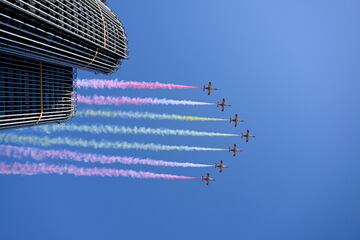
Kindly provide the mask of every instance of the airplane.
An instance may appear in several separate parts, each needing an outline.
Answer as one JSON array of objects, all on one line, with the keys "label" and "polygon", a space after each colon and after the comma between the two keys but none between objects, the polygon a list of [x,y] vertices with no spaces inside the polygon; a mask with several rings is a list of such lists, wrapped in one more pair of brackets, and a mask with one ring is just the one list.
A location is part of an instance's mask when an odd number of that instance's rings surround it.
[{"label": "airplane", "polygon": [[223,112],[226,106],[232,106],[230,105],[226,105],[225,102],[225,98],[223,98],[221,103],[219,102],[217,102],[217,107],[221,106],[219,107],[221,107],[221,111]]},{"label": "airplane", "polygon": [[214,90],[219,90],[216,88],[212,87],[212,83],[210,82],[209,82],[207,87],[205,86],[203,86],[203,91],[208,91],[208,95],[211,95],[211,92]]},{"label": "airplane", "polygon": [[255,137],[255,135],[250,135],[250,131],[251,130],[247,129],[246,133],[241,133],[241,138],[246,138],[246,143],[249,142],[250,137],[256,138]]},{"label": "airplane", "polygon": [[237,145],[235,143],[233,148],[230,148],[230,146],[228,151],[231,152],[233,152],[233,156],[235,157],[236,156],[238,152],[242,152],[242,150],[238,149]]},{"label": "airplane", "polygon": [[206,185],[209,185],[210,181],[215,181],[215,179],[211,177],[209,173],[206,173],[208,174],[204,177],[203,175],[201,178],[202,181],[206,181]]},{"label": "airplane", "polygon": [[227,168],[229,167],[225,165],[221,159],[219,164],[217,163],[216,162],[214,166],[216,167],[214,168],[219,168],[219,172],[222,173],[223,168]]},{"label": "airplane", "polygon": [[238,115],[239,114],[235,114],[235,115],[234,119],[230,117],[230,125],[233,121],[234,123],[234,125],[236,128],[239,122],[244,122],[244,120],[239,120]]}]

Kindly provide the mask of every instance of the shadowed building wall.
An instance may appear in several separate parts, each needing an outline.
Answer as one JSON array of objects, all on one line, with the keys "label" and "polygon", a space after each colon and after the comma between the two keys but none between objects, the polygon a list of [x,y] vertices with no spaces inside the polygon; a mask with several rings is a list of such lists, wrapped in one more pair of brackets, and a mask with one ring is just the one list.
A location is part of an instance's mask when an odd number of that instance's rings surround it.
[{"label": "shadowed building wall", "polygon": [[127,40],[124,28],[118,18],[102,1],[96,0],[51,0],[47,1],[39,0],[0,0],[0,51],[6,53],[46,62],[103,73],[110,73],[116,70],[121,63],[123,59],[127,58]]},{"label": "shadowed building wall", "polygon": [[0,129],[40,124],[54,122],[59,123],[68,119],[74,114],[74,104],[73,73],[73,69],[69,67],[60,66],[3,54],[0,55]]}]

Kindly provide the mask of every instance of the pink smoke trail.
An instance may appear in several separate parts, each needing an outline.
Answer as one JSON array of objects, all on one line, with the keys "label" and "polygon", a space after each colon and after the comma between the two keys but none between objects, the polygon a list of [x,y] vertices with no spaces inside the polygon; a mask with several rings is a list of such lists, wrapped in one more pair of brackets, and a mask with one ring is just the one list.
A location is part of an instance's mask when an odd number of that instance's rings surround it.
[{"label": "pink smoke trail", "polygon": [[58,165],[41,163],[39,164],[31,163],[33,164],[27,163],[24,164],[20,163],[14,163],[10,164],[2,162],[0,164],[0,174],[7,175],[18,175],[29,176],[43,174],[52,174],[63,175],[65,174],[77,176],[90,176],[113,177],[128,177],[136,179],[152,179],[175,180],[200,180],[200,178],[167,174],[160,174],[156,173],[139,171],[129,170],[114,169],[108,168],[89,168],[77,167],[73,165]]},{"label": "pink smoke trail", "polygon": [[126,81],[122,81],[124,80],[118,81],[117,79],[113,80],[90,79],[80,79],[78,80],[77,81],[77,86],[81,88],[87,88],[102,89],[106,88],[111,89],[125,89],[129,88],[138,89],[170,89],[168,90],[177,89],[195,89],[199,87],[186,85],[168,84],[156,82],[148,82]]},{"label": "pink smoke trail", "polygon": [[77,101],[80,103],[92,105],[122,105],[126,104],[135,105],[143,105],[147,104],[156,105],[207,105],[214,105],[213,103],[201,102],[200,102],[185,100],[160,99],[156,98],[137,98],[121,97],[99,96],[95,95],[93,96],[89,96],[77,95]]},{"label": "pink smoke trail", "polygon": [[93,163],[110,164],[115,163],[119,163],[131,165],[144,165],[166,167],[191,167],[195,168],[206,167],[213,167],[213,165],[197,164],[193,163],[171,162],[159,160],[147,159],[143,159],[128,157],[109,156],[93,154],[89,154],[81,153],[65,150],[42,150],[37,148],[27,147],[20,147],[8,145],[0,145],[0,156],[4,156],[19,159],[21,159],[29,157],[36,160],[40,161],[48,159],[71,160],[80,162]]}]

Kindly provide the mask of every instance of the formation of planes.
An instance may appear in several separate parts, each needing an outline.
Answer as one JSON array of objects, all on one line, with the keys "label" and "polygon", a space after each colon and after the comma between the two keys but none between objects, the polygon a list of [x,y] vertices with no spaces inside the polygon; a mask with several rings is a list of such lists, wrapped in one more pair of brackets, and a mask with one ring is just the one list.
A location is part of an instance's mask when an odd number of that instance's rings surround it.
[{"label": "formation of planes", "polygon": [[[230,124],[234,124],[234,127],[238,127],[239,123],[243,123],[244,121],[245,120],[239,118],[238,114],[236,113],[233,118],[231,117],[230,116],[229,122]],[[213,87],[212,82],[208,82],[207,86],[203,85],[203,91],[207,91],[207,95],[211,95],[212,92],[218,90],[218,88]],[[240,134],[241,139],[245,139],[246,144],[247,143],[249,142],[251,138],[255,138],[255,135],[250,134],[250,130],[248,129],[247,128],[246,132]],[[219,100],[216,104],[217,107],[220,108],[221,112],[224,112],[226,107],[230,107],[231,105],[226,103],[226,101],[224,97],[219,103]],[[233,147],[229,147],[228,150],[234,157],[236,157],[238,153],[243,151],[236,145],[238,144],[234,144]],[[222,173],[224,168],[229,168],[228,166],[224,164],[223,160],[220,160],[220,162],[214,164],[215,169],[219,169],[219,173]],[[209,172],[206,176],[202,176],[201,179],[207,186],[211,182],[215,181],[215,178],[211,177]]]}]

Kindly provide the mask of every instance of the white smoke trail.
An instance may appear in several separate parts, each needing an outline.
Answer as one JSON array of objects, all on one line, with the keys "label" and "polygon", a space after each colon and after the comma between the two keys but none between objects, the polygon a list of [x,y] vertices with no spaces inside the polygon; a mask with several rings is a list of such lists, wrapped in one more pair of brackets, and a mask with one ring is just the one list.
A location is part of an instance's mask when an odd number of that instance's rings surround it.
[{"label": "white smoke trail", "polygon": [[138,150],[161,151],[227,151],[227,149],[219,148],[213,148],[190,146],[184,146],[166,145],[150,143],[139,143],[135,142],[131,143],[127,142],[109,141],[102,140],[98,141],[94,140],[88,140],[79,138],[59,137],[52,138],[46,137],[28,136],[24,136],[12,134],[0,134],[0,143],[14,143],[29,144],[43,146],[64,145],[76,147],[90,148],[101,149],[131,149]]},{"label": "white smoke trail", "polygon": [[132,134],[155,135],[159,135],[166,136],[170,135],[179,136],[190,136],[201,137],[205,136],[210,137],[239,137],[239,134],[234,134],[211,132],[207,132],[190,130],[174,129],[153,128],[135,127],[116,126],[110,125],[88,125],[66,124],[60,125],[46,125],[40,126],[36,129],[43,131],[47,133],[67,131],[79,132],[83,132],[97,134]]}]

